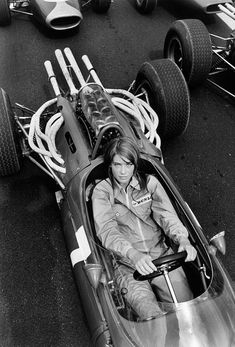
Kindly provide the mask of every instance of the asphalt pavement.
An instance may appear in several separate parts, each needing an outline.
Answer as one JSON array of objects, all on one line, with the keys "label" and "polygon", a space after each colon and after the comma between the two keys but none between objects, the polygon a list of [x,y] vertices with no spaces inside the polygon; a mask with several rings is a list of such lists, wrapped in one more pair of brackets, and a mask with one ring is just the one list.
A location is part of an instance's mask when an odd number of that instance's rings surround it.
[{"label": "asphalt pavement", "polygon": [[[25,159],[21,172],[17,175],[0,178],[0,308],[0,347],[63,347],[89,347],[90,337],[86,324],[86,320],[75,284],[61,226],[60,217],[54,194],[56,186],[47,176],[31,163]],[[17,102],[35,110],[43,103],[54,96],[49,84],[43,63],[48,59],[55,63],[54,49],[70,47],[82,69],[81,56],[86,53],[92,62],[104,86],[108,88],[127,88],[134,79],[141,64],[145,61],[161,58],[165,35],[171,22],[178,18],[188,18],[196,15],[171,5],[170,1],[159,1],[158,6],[152,14],[144,16],[134,10],[133,1],[114,0],[109,12],[104,15],[97,15],[89,9],[83,12],[84,19],[78,30],[68,34],[53,34],[44,30],[30,19],[20,15],[14,15],[11,26],[0,28],[0,85],[9,95],[12,103]],[[230,99],[219,96],[205,84],[191,91],[191,116],[188,128],[183,136],[162,145],[165,164],[200,223],[206,235],[210,237],[222,230],[226,230],[227,251],[222,260],[230,276],[235,281],[234,235],[235,225],[234,211],[235,201],[235,182],[234,178],[235,156],[235,108]],[[216,16],[206,17],[202,18],[210,31],[227,35],[230,31]]]}]

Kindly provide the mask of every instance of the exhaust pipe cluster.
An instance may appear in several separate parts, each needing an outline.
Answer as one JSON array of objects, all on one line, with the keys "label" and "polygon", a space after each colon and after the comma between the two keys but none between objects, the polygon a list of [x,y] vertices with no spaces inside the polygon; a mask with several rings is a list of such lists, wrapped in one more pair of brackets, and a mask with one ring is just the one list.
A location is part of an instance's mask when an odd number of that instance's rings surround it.
[{"label": "exhaust pipe cluster", "polygon": [[[64,56],[62,51],[58,48],[55,52],[56,57],[64,76],[70,91],[70,95],[77,95],[79,91],[75,86],[70,74],[67,63],[66,64],[65,57],[68,59],[70,66],[73,70],[76,76],[81,88],[83,88],[87,83],[83,76],[81,71],[76,61],[70,48],[66,47],[64,50]],[[60,95],[60,91],[52,66],[51,62],[47,60],[44,64],[50,81],[56,96]],[[99,84],[102,88],[101,82],[94,69],[88,57],[85,54],[82,59],[88,71],[93,79],[95,83]]]}]

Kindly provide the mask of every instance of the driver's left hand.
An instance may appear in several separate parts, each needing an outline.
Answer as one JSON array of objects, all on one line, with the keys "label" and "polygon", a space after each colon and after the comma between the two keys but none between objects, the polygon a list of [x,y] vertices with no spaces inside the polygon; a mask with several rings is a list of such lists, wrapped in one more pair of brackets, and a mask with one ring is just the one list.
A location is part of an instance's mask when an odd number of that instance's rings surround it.
[{"label": "driver's left hand", "polygon": [[192,261],[196,258],[197,252],[195,248],[193,247],[188,239],[188,238],[184,237],[186,238],[181,238],[179,244],[178,252],[185,251],[187,252],[187,256],[185,260],[185,262]]}]

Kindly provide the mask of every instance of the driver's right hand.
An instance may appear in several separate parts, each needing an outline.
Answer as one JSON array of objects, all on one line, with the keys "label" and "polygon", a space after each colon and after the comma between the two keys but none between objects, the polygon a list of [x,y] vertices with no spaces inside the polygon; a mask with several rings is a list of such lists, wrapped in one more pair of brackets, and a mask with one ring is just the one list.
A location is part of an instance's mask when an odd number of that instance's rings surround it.
[{"label": "driver's right hand", "polygon": [[143,275],[147,275],[157,270],[156,266],[153,264],[151,256],[144,254],[136,250],[132,249],[129,249],[127,253],[128,258],[133,262],[138,272]]}]

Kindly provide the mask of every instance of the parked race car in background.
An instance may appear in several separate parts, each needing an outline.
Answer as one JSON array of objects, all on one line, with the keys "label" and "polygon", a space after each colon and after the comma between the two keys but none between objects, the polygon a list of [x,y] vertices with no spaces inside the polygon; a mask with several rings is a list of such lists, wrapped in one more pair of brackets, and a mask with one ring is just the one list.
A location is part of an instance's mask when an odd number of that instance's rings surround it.
[{"label": "parked race car in background", "polygon": [[220,12],[228,12],[232,14],[232,10],[228,8],[235,2],[232,0],[226,0],[228,1],[220,0],[169,0],[175,5],[182,6],[183,8],[198,12],[202,12],[206,14],[212,14]]},{"label": "parked race car in background", "polygon": [[[206,80],[218,90],[235,99],[235,89],[231,73],[235,73],[235,33],[233,30],[228,37],[223,37],[209,32],[203,22],[198,19],[176,20],[170,27],[165,38],[164,49],[164,58],[169,58],[178,65],[184,75],[189,87],[194,87],[206,81]],[[207,15],[222,13],[235,20],[235,6],[234,1],[208,0],[171,0],[172,4],[176,4],[185,8],[189,8],[193,11],[200,12]],[[144,14],[152,12],[155,8],[157,4],[157,0],[135,0],[137,10]]]},{"label": "parked race car in background", "polygon": [[171,0],[172,3],[183,7],[187,9],[189,8],[190,10],[198,12],[202,12],[206,14],[213,14],[221,12],[223,12],[229,15],[234,17],[234,13],[233,8],[234,1],[232,0],[222,1],[224,0]]},{"label": "parked race car in background", "polygon": [[[181,8],[187,8],[192,10],[193,11],[202,12],[206,14],[213,14],[221,12],[225,13],[233,18],[235,18],[234,9],[233,5],[235,1],[231,0],[226,1],[220,0],[170,0],[173,6],[174,5],[178,5],[183,7]],[[148,13],[152,12],[155,8],[158,2],[158,0],[135,0],[135,3],[138,10],[142,13]]]},{"label": "parked race car in background", "polygon": [[[181,135],[187,128],[190,112],[190,101],[188,87],[181,71],[170,59],[162,59],[143,63],[140,68],[134,81],[128,90],[104,88],[88,57],[82,56],[88,76],[83,75],[70,49],[65,47],[64,51],[56,50],[55,55],[62,73],[55,76],[53,66],[50,60],[45,61],[45,66],[55,97],[47,101],[35,112],[17,102],[13,108],[8,95],[2,88],[0,94],[0,176],[15,174],[20,170],[23,158],[27,157],[54,180],[57,186],[56,196],[63,223],[65,239],[76,281],[92,338],[92,345],[101,347],[134,347],[151,347],[194,346],[235,347],[235,298],[230,279],[216,253],[225,253],[225,243],[223,231],[208,240],[196,218],[182,196],[165,167],[161,149],[161,139],[165,141],[170,137]],[[93,218],[91,199],[92,191],[97,181],[107,177],[102,155],[110,140],[120,136],[129,136],[137,143],[141,153],[140,167],[144,172],[155,175],[161,183],[173,204],[181,220],[188,229],[190,241],[197,250],[197,256],[194,262],[184,262],[185,252],[177,252],[170,256],[159,258],[156,264],[158,269],[153,276],[163,275],[168,285],[173,300],[172,304],[159,302],[163,314],[151,320],[141,320],[125,299],[125,288],[119,288],[114,278],[115,257],[113,253],[103,248],[96,235]],[[195,298],[187,302],[178,302],[168,274],[173,268],[183,266]],[[67,92],[59,82],[61,78],[67,85]],[[147,280],[140,277],[135,273],[136,280]]]},{"label": "parked race car in background", "polygon": [[207,80],[214,87],[228,96],[235,98],[235,90],[233,77],[235,72],[235,34],[233,31],[229,37],[223,37],[209,33],[203,22],[197,19],[187,19],[185,20],[178,20],[172,23],[165,37],[164,50],[164,57],[170,59],[177,64],[182,71],[189,86],[190,87],[194,87],[202,83]]},{"label": "parked race car in background", "polygon": [[41,24],[56,31],[67,30],[77,27],[83,18],[81,10],[83,7],[91,5],[94,11],[101,13],[107,12],[111,4],[111,0],[0,0],[0,25],[2,26],[9,25],[11,22],[12,14],[23,14],[28,16],[32,16]]}]

